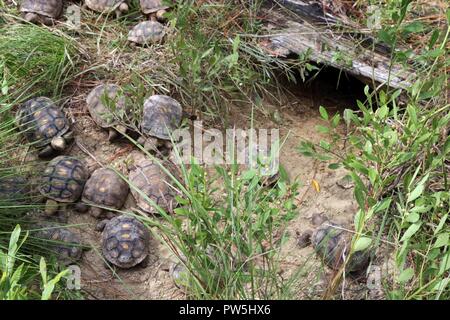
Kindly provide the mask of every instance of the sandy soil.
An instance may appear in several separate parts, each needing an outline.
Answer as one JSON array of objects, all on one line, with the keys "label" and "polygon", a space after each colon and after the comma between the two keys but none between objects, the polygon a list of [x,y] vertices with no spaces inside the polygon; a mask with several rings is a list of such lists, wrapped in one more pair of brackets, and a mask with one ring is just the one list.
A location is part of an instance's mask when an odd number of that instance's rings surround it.
[{"label": "sandy soil", "polygon": [[[312,227],[310,219],[313,214],[321,213],[336,221],[350,224],[357,207],[352,195],[352,185],[343,180],[346,173],[342,170],[329,170],[326,164],[301,156],[297,149],[302,139],[318,142],[323,137],[316,132],[316,125],[323,124],[318,111],[319,105],[332,106],[327,110],[333,114],[353,104],[355,97],[346,95],[341,91],[336,91],[332,85],[333,81],[320,82],[320,87],[300,85],[291,88],[294,92],[294,96],[281,103],[281,107],[272,105],[267,100],[265,104],[266,116],[256,112],[254,123],[255,128],[280,128],[281,139],[286,137],[286,141],[281,151],[280,161],[287,171],[291,181],[298,180],[301,184],[297,199],[298,215],[289,225],[287,230],[288,240],[283,246],[281,257],[282,277],[286,278],[301,269],[301,283],[293,294],[298,298],[316,298],[326,285],[326,280],[331,274],[325,267],[324,272],[308,272],[312,268],[321,270],[320,264],[310,247],[302,248],[298,245],[298,236]],[[144,268],[140,266],[127,270],[116,270],[116,275],[104,265],[100,252],[100,233],[94,230],[97,220],[88,214],[80,214],[70,210],[69,215],[69,223],[77,226],[72,229],[81,236],[83,242],[93,248],[85,253],[82,260],[79,264],[82,272],[82,289],[90,299],[176,299],[185,298],[184,293],[174,285],[168,271],[172,258],[170,252],[156,240],[151,240],[149,265]],[[112,164],[126,174],[125,160],[134,148],[123,139],[111,144],[107,140],[107,132],[96,126],[87,111],[84,101],[89,90],[85,89],[64,104],[68,116],[72,119],[77,141],[66,153],[84,158],[91,172],[103,164]],[[242,129],[248,127],[250,110],[231,108],[232,125]],[[130,193],[123,210],[136,206]],[[312,185],[313,178],[321,187],[319,193]],[[277,123],[271,120],[271,114],[277,114]]]}]

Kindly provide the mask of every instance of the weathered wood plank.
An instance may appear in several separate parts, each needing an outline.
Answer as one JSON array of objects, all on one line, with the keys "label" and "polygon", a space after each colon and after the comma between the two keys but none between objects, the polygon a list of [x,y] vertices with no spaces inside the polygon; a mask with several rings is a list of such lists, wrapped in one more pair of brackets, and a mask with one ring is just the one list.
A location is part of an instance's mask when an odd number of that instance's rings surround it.
[{"label": "weathered wood plank", "polygon": [[267,47],[269,53],[280,52],[286,54],[292,53],[302,55],[307,54],[308,59],[317,63],[334,67],[342,70],[373,86],[384,86],[389,83],[390,88],[408,88],[415,77],[414,72],[399,65],[391,65],[389,54],[389,49],[382,46],[377,48],[372,38],[367,37],[357,38],[350,36],[347,31],[342,32],[344,22],[330,14],[324,14],[316,1],[290,0],[279,0],[275,2],[296,13],[290,16],[279,10],[270,10],[269,14],[271,23],[275,24],[276,33],[270,36],[270,47]]}]

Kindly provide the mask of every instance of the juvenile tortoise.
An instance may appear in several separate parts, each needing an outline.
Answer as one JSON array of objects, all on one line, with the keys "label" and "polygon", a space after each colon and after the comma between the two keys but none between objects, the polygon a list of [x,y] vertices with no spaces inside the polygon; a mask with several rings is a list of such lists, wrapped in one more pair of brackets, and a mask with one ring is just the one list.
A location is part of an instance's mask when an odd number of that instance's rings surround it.
[{"label": "juvenile tortoise", "polygon": [[43,240],[46,240],[46,245],[50,246],[50,251],[54,253],[60,262],[64,264],[70,264],[75,262],[81,259],[83,251],[82,243],[79,236],[73,232],[67,229],[60,227],[59,225],[47,223],[41,223],[37,225],[36,237]]},{"label": "juvenile tortoise", "polygon": [[41,178],[39,190],[42,195],[47,198],[45,211],[48,215],[52,215],[58,211],[59,203],[74,203],[78,201],[81,195],[89,174],[83,161],[75,157],[65,156],[58,156],[49,162]]},{"label": "juvenile tortoise", "polygon": [[[91,176],[86,182],[82,196],[82,202],[92,205],[90,211],[93,216],[97,218],[105,214],[109,217],[113,217],[114,213],[103,208],[95,207],[95,205],[119,210],[123,205],[129,192],[129,188],[127,182],[122,179],[114,170],[107,168],[101,168],[94,171]],[[80,210],[80,204],[76,205]],[[82,205],[80,211],[84,211]]]},{"label": "juvenile tortoise", "polygon": [[128,35],[128,39],[132,44],[143,45],[148,45],[162,42],[164,38],[165,34],[165,27],[160,23],[156,21],[145,21],[138,24],[134,27],[130,31]]},{"label": "juvenile tortoise", "polygon": [[[130,182],[132,185],[131,192],[139,208],[148,213],[153,214],[159,213],[158,209],[151,204],[145,197],[141,195],[141,192],[167,213],[171,213],[176,206],[176,199],[175,201],[176,192],[173,187],[175,184],[170,177],[163,170],[158,164],[140,154],[138,156],[135,152],[134,157],[134,163],[129,166],[130,170],[129,177]],[[180,182],[175,166],[170,161],[162,161],[161,164]]]},{"label": "juvenile tortoise", "polygon": [[58,18],[61,14],[63,9],[63,0],[23,0],[20,10],[24,19],[29,22],[38,23],[42,23],[46,25],[50,25],[53,24],[54,20]]},{"label": "juvenile tortoise", "polygon": [[130,268],[140,264],[145,265],[149,252],[149,244],[150,238],[148,230],[146,228],[140,221],[133,217],[125,215],[121,215],[109,220],[104,220],[98,224],[97,229],[102,231],[102,253],[107,261],[120,268]]},{"label": "juvenile tortoise", "polygon": [[160,21],[164,20],[164,13],[165,15],[167,9],[170,7],[164,4],[163,5],[163,0],[140,0],[140,6],[143,13],[148,16],[153,21],[160,20]]},{"label": "juvenile tortoise", "polygon": [[169,96],[163,95],[153,95],[144,102],[143,115],[141,123],[141,130],[144,136],[138,139],[138,143],[142,144],[146,150],[153,151],[157,151],[160,147],[170,149],[171,147],[171,141],[170,134],[180,126],[183,114],[182,108],[179,102]]},{"label": "juvenile tortoise", "polygon": [[118,118],[126,112],[126,103],[125,98],[121,93],[120,87],[114,84],[101,84],[93,89],[88,95],[86,101],[88,109],[95,123],[101,127],[109,130],[109,141],[112,141],[118,137],[120,133],[126,133],[127,128],[119,123],[119,119]]},{"label": "juvenile tortoise", "polygon": [[118,18],[124,13],[128,11],[128,5],[126,0],[85,0],[83,7],[87,7],[92,10],[94,11],[104,13],[102,12],[109,13],[113,12],[115,13],[117,18]]},{"label": "juvenile tortoise", "polygon": [[5,202],[12,203],[17,203],[19,204],[27,202],[30,198],[31,192],[29,183],[25,177],[18,175],[13,175],[0,178],[0,202],[5,203]]},{"label": "juvenile tortoise", "polygon": [[63,151],[73,139],[73,133],[70,129],[69,121],[61,110],[56,106],[52,100],[46,97],[37,97],[27,101],[20,106],[16,115],[16,122],[19,129],[25,135],[26,139],[40,150],[39,157],[46,157],[50,156],[56,151]]},{"label": "juvenile tortoise", "polygon": [[[312,222],[317,228],[313,231],[309,230],[300,236],[299,243],[301,247],[305,247],[310,243],[316,253],[328,267],[334,270],[340,269],[347,258],[351,247],[352,235],[346,231],[343,225],[329,221],[324,215],[313,215]],[[346,264],[345,269],[347,273],[357,272],[362,270],[368,266],[371,252],[370,248],[364,250],[354,252]]]}]

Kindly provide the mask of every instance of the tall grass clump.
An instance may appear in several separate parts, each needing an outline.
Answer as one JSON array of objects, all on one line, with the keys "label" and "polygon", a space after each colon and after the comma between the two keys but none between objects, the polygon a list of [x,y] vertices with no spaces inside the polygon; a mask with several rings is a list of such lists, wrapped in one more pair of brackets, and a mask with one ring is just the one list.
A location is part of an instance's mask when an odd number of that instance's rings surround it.
[{"label": "tall grass clump", "polygon": [[[56,263],[46,264],[44,257],[53,261],[50,247],[39,239],[33,238],[26,230],[29,226],[28,213],[38,211],[41,206],[33,195],[35,173],[40,171],[42,163],[25,161],[29,146],[21,143],[23,136],[15,127],[14,115],[15,109],[22,102],[30,98],[43,95],[56,99],[60,98],[63,88],[75,73],[79,55],[75,42],[61,32],[30,24],[19,24],[9,23],[0,25],[0,192],[0,299],[49,299],[53,291],[64,292],[58,283],[65,274]],[[17,185],[17,193],[7,193],[8,184],[6,180],[19,177],[23,180],[23,185]]]},{"label": "tall grass clump", "polygon": [[295,70],[305,69],[305,63],[298,60],[284,60],[268,55],[259,45],[259,35],[265,32],[259,15],[263,1],[240,2],[236,6],[236,1],[228,0],[219,1],[177,1],[172,11],[168,14],[169,24],[174,30],[167,45],[169,49],[167,62],[157,66],[147,80],[154,85],[165,84],[168,89],[179,96],[183,105],[191,106],[211,118],[226,120],[230,105],[245,103],[261,109],[260,98],[265,97],[278,98],[283,90],[277,83],[277,74],[284,74],[293,81]]},{"label": "tall grass clump", "polygon": [[45,95],[56,97],[60,95],[63,88],[75,73],[79,55],[75,41],[61,32],[43,27],[30,24],[5,24],[0,27],[0,85],[1,89],[0,104],[3,108],[19,102],[32,96]]},{"label": "tall grass clump", "polygon": [[[257,169],[238,170],[238,165],[212,167],[208,169],[193,162],[189,166],[181,165],[181,174],[174,174],[163,167],[161,162],[154,159],[172,179],[170,183],[178,192],[177,201],[179,205],[172,214],[167,213],[143,193],[144,198],[153,206],[158,209],[162,219],[152,218],[145,214],[140,215],[141,220],[152,228],[155,236],[168,246],[178,260],[182,270],[182,277],[177,280],[189,299],[280,299],[287,290],[287,284],[280,276],[279,255],[284,238],[284,229],[289,221],[295,217],[296,207],[294,203],[298,184],[289,184],[284,173],[280,173],[280,178],[274,186],[269,187],[264,184],[267,178],[259,175]],[[131,182],[129,188],[135,188]]]},{"label": "tall grass clump", "polygon": [[[366,86],[366,102],[358,101],[358,110],[345,110],[343,117],[339,114],[331,116],[321,107],[322,118],[329,123],[329,127],[319,127],[321,132],[330,133],[333,143],[323,141],[317,145],[307,141],[302,142],[300,150],[303,154],[332,162],[330,168],[346,167],[354,183],[354,196],[359,206],[354,219],[355,234],[353,244],[353,251],[363,250],[371,246],[375,251],[373,264],[382,267],[382,284],[386,298],[397,299],[439,299],[448,300],[450,296],[450,236],[449,210],[450,190],[449,181],[450,165],[449,161],[450,145],[449,135],[450,121],[450,105],[448,101],[448,71],[449,64],[447,50],[450,31],[450,10],[446,12],[446,22],[442,27],[430,31],[425,44],[413,57],[410,51],[395,47],[397,43],[404,40],[405,22],[409,16],[411,1],[397,1],[397,10],[390,10],[393,25],[381,29],[382,40],[394,48],[393,61],[405,62],[411,58],[417,67],[417,79],[409,89],[393,91],[387,88],[372,93]],[[348,135],[342,137],[336,130],[342,118],[349,130]],[[331,285],[330,295],[337,286],[343,273],[341,269]],[[350,143],[344,151],[333,148],[340,141]]]}]

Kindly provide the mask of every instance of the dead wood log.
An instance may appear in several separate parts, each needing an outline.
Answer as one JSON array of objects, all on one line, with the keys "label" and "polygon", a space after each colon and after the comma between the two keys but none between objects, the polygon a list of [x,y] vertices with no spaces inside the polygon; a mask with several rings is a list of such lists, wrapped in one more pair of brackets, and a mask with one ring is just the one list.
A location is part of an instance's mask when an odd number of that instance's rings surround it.
[{"label": "dead wood log", "polygon": [[416,77],[414,71],[402,65],[391,63],[390,48],[359,32],[347,19],[324,12],[318,1],[314,0],[271,0],[271,4],[276,3],[279,7],[272,7],[266,11],[271,30],[277,30],[269,35],[270,41],[263,46],[269,54],[278,55],[296,54],[317,63],[343,70],[364,82],[374,87],[382,87],[388,85],[393,88],[408,88]]}]

